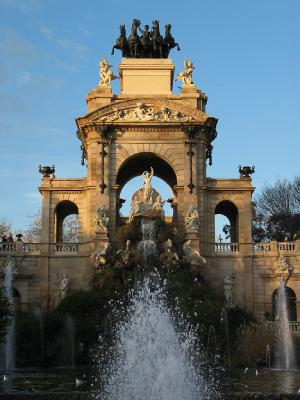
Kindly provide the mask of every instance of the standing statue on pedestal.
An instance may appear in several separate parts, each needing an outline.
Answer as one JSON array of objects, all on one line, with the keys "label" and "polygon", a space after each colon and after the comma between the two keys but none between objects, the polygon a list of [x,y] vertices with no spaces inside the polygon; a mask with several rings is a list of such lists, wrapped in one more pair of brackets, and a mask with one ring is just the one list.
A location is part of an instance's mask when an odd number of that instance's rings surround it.
[{"label": "standing statue on pedestal", "polygon": [[60,299],[64,299],[66,295],[69,288],[69,281],[67,275],[64,273],[61,280],[57,280],[57,283],[59,291],[59,295]]},{"label": "standing statue on pedestal", "polygon": [[99,232],[107,232],[108,228],[109,218],[107,214],[107,212],[104,206],[103,205],[99,207],[96,212],[96,231]]},{"label": "standing statue on pedestal", "polygon": [[200,222],[198,210],[197,208],[191,205],[190,205],[185,217],[185,228],[187,232],[194,231],[198,231],[200,226]]},{"label": "standing statue on pedestal", "polygon": [[144,179],[144,195],[143,197],[144,203],[148,203],[150,206],[152,203],[152,191],[151,180],[154,174],[154,171],[152,167],[150,167],[150,171],[152,172],[144,171],[142,175]]},{"label": "standing statue on pedestal", "polygon": [[162,199],[160,195],[151,185],[151,181],[154,175],[154,171],[152,167],[150,167],[150,171],[144,171],[142,175],[144,182],[144,186],[133,194],[132,199],[131,206],[131,210],[129,216],[129,223],[136,217],[159,218],[164,219],[164,213],[163,206],[165,202]]},{"label": "standing statue on pedestal", "polygon": [[236,276],[235,273],[231,273],[226,276],[224,280],[224,293],[226,301],[226,305],[229,307],[233,307],[233,292],[234,284]]},{"label": "standing statue on pedestal", "polygon": [[186,59],[184,61],[184,70],[180,72],[176,78],[176,81],[180,80],[182,81],[184,85],[192,85],[193,83],[192,75],[193,73],[194,68],[193,64],[190,60]]},{"label": "standing statue on pedestal", "polygon": [[98,86],[110,86],[112,80],[119,79],[118,77],[114,76],[113,71],[110,69],[112,66],[108,64],[108,62],[106,58],[103,58],[100,62],[99,64],[100,68],[99,74],[100,78],[100,82],[99,82]]}]

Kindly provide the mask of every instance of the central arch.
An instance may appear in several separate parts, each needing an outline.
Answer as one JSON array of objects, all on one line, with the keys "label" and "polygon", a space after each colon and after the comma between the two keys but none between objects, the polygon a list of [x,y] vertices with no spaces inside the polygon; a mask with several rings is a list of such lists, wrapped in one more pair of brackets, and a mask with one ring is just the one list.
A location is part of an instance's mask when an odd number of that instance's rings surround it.
[{"label": "central arch", "polygon": [[173,194],[173,198],[169,200],[173,209],[173,215],[172,220],[176,220],[177,209],[176,211],[177,203],[177,196],[176,192],[177,178],[176,173],[169,163],[159,156],[151,152],[140,152],[128,157],[120,166],[117,173],[116,182],[118,186],[117,194],[116,213],[117,225],[120,225],[121,220],[119,212],[122,205],[123,199],[120,199],[120,194],[124,186],[132,179],[141,175],[146,170],[150,170],[151,166],[154,170],[154,175],[164,181],[171,189]]},{"label": "central arch", "polygon": [[160,157],[153,153],[149,152],[142,152],[134,155],[128,158],[123,162],[118,171],[117,176],[116,182],[119,187],[119,193],[120,193],[124,185],[131,179],[142,174],[145,170],[150,170],[150,167],[153,167],[155,176],[159,177],[167,183],[175,193],[175,187],[177,184],[177,178],[175,173],[173,169],[170,164]]}]

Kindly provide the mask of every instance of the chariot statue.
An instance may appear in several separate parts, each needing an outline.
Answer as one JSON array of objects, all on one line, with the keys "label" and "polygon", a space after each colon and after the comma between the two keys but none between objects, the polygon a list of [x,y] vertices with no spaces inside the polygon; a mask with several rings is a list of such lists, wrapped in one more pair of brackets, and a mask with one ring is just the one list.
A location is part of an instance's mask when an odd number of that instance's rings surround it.
[{"label": "chariot statue", "polygon": [[[131,32],[127,39],[126,34],[126,30],[125,25],[120,25],[120,35],[117,39],[115,45],[113,46],[111,54],[114,54],[114,50],[117,49],[122,52],[122,57],[141,58],[167,58],[171,50],[176,47],[179,52],[180,49],[179,45],[175,40],[171,33],[172,24],[165,24],[165,33],[164,37],[161,35],[160,30],[159,21],[155,19],[152,23],[152,30],[150,31],[149,25],[145,25],[143,29],[141,27],[141,21],[138,19],[133,19],[131,28]],[[140,37],[138,31],[141,35]]]}]

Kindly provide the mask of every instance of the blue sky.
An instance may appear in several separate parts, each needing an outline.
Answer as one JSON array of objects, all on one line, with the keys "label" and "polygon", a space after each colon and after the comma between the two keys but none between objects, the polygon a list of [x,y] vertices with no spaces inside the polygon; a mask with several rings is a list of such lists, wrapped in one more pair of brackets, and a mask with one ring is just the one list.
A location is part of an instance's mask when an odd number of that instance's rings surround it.
[{"label": "blue sky", "polygon": [[[162,27],[166,22],[173,25],[172,31],[182,50],[170,53],[178,73],[181,69],[184,57],[188,56],[195,64],[194,81],[209,97],[207,110],[209,114],[218,118],[218,138],[214,141],[213,166],[208,168],[208,177],[238,177],[237,164],[256,165],[254,183],[258,191],[265,182],[273,183],[277,177],[293,177],[300,174],[299,147],[300,80],[299,76],[300,66],[300,1],[255,0],[165,1],[127,1],[25,0],[0,0],[0,103],[1,123],[0,219],[4,217],[13,222],[16,229],[24,227],[29,221],[27,217],[40,208],[40,196],[37,190],[41,177],[37,170],[39,164],[56,166],[56,177],[80,177],[86,175],[86,168],[80,165],[80,154],[74,118],[86,113],[85,94],[98,84],[98,63],[103,56],[107,56],[116,73],[121,56],[119,52],[111,56],[111,49],[118,35],[119,24],[126,24],[128,32],[133,18],[140,18],[143,24],[159,19]],[[118,92],[118,82],[114,82],[114,91]]]}]

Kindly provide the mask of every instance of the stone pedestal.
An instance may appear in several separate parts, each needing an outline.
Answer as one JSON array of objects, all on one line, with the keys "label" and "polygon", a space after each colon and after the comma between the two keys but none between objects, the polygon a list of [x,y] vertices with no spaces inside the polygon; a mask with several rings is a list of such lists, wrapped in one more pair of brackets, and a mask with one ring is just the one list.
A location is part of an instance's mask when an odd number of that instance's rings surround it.
[{"label": "stone pedestal", "polygon": [[113,97],[111,86],[107,86],[103,85],[104,86],[98,86],[90,91],[86,96],[86,100],[88,109],[88,112],[91,112],[104,106],[110,104]]},{"label": "stone pedestal", "polygon": [[96,232],[95,237],[95,244],[94,251],[97,251],[102,249],[104,244],[108,242],[109,240],[108,236],[108,232]]},{"label": "stone pedestal", "polygon": [[192,241],[193,248],[199,252],[201,255],[199,237],[199,232],[197,231],[190,231],[186,233],[186,237],[185,241],[190,240]]},{"label": "stone pedestal", "polygon": [[172,91],[173,77],[175,68],[171,59],[145,59],[123,58],[122,62],[119,66],[119,70],[121,91],[121,95],[170,95]]}]

